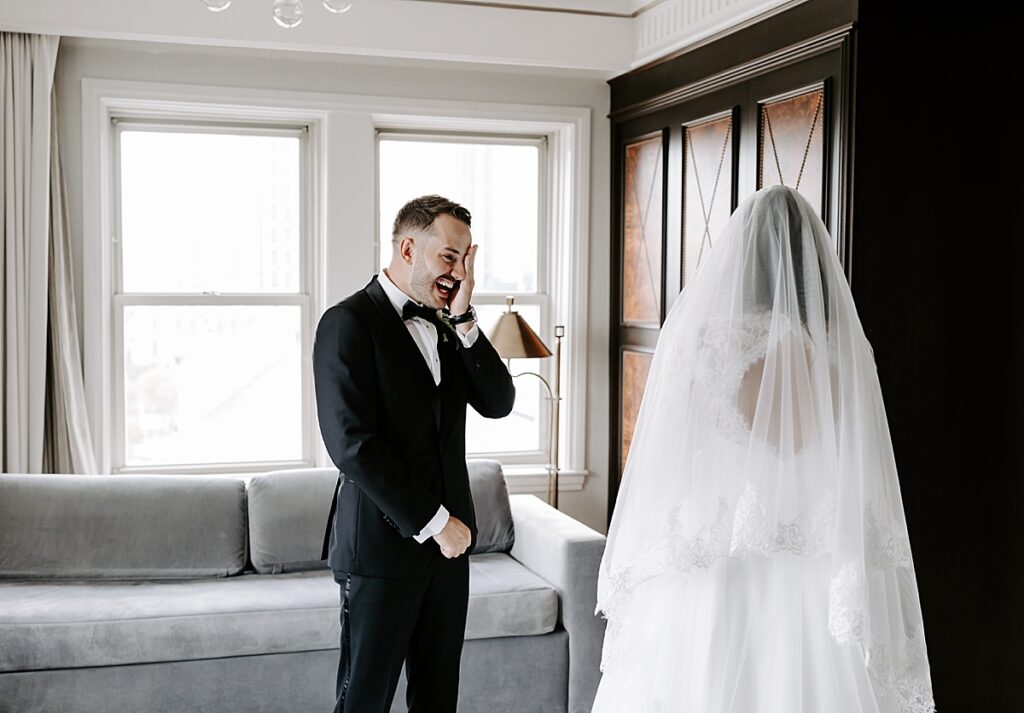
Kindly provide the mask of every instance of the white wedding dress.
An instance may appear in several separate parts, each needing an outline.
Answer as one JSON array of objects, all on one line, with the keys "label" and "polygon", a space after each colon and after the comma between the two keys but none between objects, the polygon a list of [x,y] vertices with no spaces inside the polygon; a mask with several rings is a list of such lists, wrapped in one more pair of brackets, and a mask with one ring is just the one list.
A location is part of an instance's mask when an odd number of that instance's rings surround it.
[{"label": "white wedding dress", "polygon": [[873,359],[827,231],[808,203],[793,190],[775,187],[759,191],[741,204],[706,261],[667,317],[656,351],[614,514],[599,577],[598,610],[608,618],[600,685],[592,713],[931,713],[934,709],[919,602],[893,456]]}]

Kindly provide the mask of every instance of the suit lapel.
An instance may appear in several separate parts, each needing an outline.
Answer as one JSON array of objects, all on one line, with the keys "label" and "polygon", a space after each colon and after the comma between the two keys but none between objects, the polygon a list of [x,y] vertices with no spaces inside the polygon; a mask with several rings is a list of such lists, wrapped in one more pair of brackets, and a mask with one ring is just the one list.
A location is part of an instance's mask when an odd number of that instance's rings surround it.
[{"label": "suit lapel", "polygon": [[440,433],[441,417],[441,404],[440,393],[427,364],[404,323],[375,277],[364,290],[379,314],[386,331],[394,337],[403,352],[414,375],[423,390],[434,415],[436,428]]}]

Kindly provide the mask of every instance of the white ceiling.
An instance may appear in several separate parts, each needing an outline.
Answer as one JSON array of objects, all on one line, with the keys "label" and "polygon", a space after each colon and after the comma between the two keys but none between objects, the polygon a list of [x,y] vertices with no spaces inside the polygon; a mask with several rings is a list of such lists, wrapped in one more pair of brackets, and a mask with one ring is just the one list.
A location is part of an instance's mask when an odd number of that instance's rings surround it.
[{"label": "white ceiling", "polygon": [[0,30],[55,34],[63,36],[338,54],[354,56],[467,62],[581,71],[610,77],[713,33],[719,33],[757,13],[802,0],[356,0],[352,10],[338,16],[322,8],[320,0],[305,0],[305,20],[294,29],[279,28],[271,18],[272,0],[235,0],[227,10],[214,14],[197,0],[0,0]]}]

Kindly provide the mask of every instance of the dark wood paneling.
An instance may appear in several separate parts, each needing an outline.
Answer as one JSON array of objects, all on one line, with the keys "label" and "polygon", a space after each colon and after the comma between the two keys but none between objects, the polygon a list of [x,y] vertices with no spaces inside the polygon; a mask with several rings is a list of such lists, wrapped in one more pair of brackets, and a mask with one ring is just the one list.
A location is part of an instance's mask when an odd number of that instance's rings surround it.
[{"label": "dark wood paneling", "polygon": [[[761,103],[783,99],[824,85],[825,97],[814,136],[825,155],[815,167],[824,180],[817,181],[820,190],[827,188],[827,197],[816,200],[837,241],[837,251],[841,256],[846,227],[840,207],[845,204],[846,178],[841,172],[848,140],[848,102],[844,97],[850,86],[845,60],[850,52],[851,36],[839,34],[824,45],[812,40],[813,51],[800,61],[734,84],[714,87],[678,105],[624,119],[613,119],[613,175],[618,176],[612,192],[612,332],[609,342],[610,444],[621,444],[622,377],[621,345],[654,348],[662,321],[623,323],[625,285],[635,283],[627,257],[637,258],[639,241],[628,241],[630,231],[638,233],[640,211],[633,196],[643,192],[631,186],[634,171],[628,169],[629,147],[650,136],[661,136],[665,163],[663,237],[662,318],[671,310],[687,278],[687,256],[699,255],[707,203],[700,200],[706,186],[709,196],[719,170],[730,175],[723,185],[720,178],[714,205],[719,207],[714,220],[722,224],[741,199],[757,189],[759,114]],[[699,128],[710,120],[731,116],[730,142],[717,133],[707,156],[701,152]],[[619,447],[609,448],[609,514],[617,497],[621,466]],[[707,185],[697,189],[691,156],[698,155],[698,172],[707,172]],[[698,239],[685,246],[686,235],[698,231]],[[698,142],[687,141],[690,130],[698,134]],[[799,55],[802,48],[791,48]]]},{"label": "dark wood paneling", "polygon": [[666,58],[610,80],[611,92],[611,111],[613,115],[663,95],[739,66],[748,65],[786,48],[851,25],[856,18],[857,0],[810,0],[726,37]]}]

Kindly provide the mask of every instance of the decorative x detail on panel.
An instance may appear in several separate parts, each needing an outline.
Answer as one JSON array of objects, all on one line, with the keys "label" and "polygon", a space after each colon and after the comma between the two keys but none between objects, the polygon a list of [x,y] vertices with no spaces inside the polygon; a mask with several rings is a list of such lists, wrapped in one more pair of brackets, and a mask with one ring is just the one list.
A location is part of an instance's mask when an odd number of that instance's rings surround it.
[{"label": "decorative x detail on panel", "polygon": [[[711,250],[712,244],[711,224],[715,202],[719,195],[721,180],[731,138],[732,120],[729,118],[685,129],[686,150],[694,176],[694,182],[699,201],[703,226],[697,255],[693,264],[695,268],[699,265],[705,253],[705,249]],[[710,195],[705,196],[705,187],[702,182],[698,165],[695,146],[693,140],[693,134],[701,129],[710,128],[723,121],[727,122],[726,130],[721,145],[713,183],[710,188]]]},{"label": "decorative x detail on panel", "polygon": [[[633,170],[627,172],[630,178],[630,184],[627,188],[627,200],[631,202],[635,210],[639,224],[639,244],[632,257],[632,264],[627,266],[627,274],[635,277],[627,288],[644,290],[656,314],[644,315],[642,321],[658,321],[657,311],[660,307],[660,252],[661,228],[660,201],[654,227],[650,223],[650,213],[655,197],[660,195],[660,180],[662,173],[662,144],[660,137],[629,146],[627,155]],[[658,247],[657,254],[652,254],[652,244]],[[642,273],[646,279],[640,279]],[[641,191],[646,186],[646,193]]]},{"label": "decorative x detail on panel", "polygon": [[[780,156],[780,141],[776,140],[772,114],[773,110],[779,114],[782,121],[786,122],[788,128],[801,121],[806,121],[807,116],[793,115],[794,110],[799,109],[799,104],[807,105],[807,101],[813,98],[813,111],[810,115],[810,121],[806,133],[801,159],[795,180],[791,187],[799,191],[810,151],[820,119],[823,107],[824,91],[820,89],[807,94],[771,104],[765,104],[762,109],[764,124],[764,131],[761,139],[763,147],[764,135],[767,133],[779,185],[788,185],[783,174],[783,162]],[[764,185],[763,177],[764,167],[764,153],[762,148],[762,185]],[[781,151],[785,152],[786,148],[783,144]]]}]

